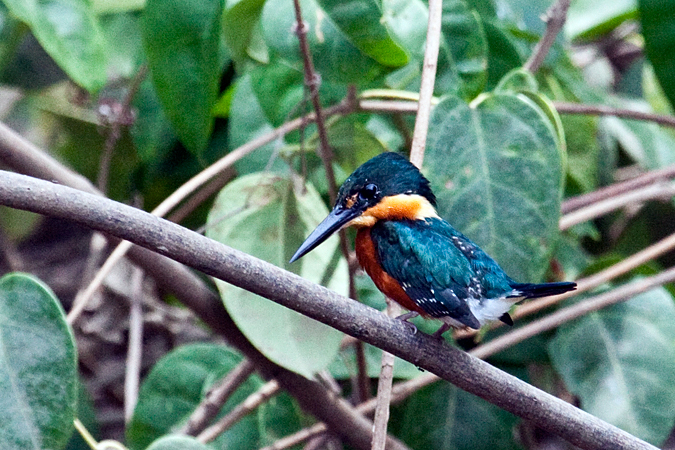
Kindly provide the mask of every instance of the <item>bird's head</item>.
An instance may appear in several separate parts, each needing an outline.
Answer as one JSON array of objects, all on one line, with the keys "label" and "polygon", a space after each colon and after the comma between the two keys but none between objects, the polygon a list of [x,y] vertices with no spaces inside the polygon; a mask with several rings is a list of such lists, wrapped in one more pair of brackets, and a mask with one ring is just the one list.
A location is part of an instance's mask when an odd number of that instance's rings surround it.
[{"label": "bird's head", "polygon": [[436,200],[427,180],[416,167],[405,158],[393,152],[385,152],[369,160],[354,171],[343,184],[339,190],[334,209],[317,227],[300,247],[289,262],[293,262],[312,250],[334,233],[344,226],[371,227],[379,220],[400,220],[405,219],[422,220],[428,217],[438,217],[435,210]]}]

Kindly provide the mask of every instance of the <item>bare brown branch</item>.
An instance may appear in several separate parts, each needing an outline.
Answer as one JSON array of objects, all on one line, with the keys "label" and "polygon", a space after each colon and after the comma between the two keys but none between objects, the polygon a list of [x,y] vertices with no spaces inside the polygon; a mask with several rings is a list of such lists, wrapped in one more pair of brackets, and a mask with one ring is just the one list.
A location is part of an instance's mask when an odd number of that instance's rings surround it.
[{"label": "bare brown branch", "polygon": [[212,441],[217,437],[270,398],[275,395],[280,391],[280,384],[275,380],[271,380],[266,383],[256,392],[252,394],[243,402],[238,405],[229,413],[213,425],[209,427],[197,436],[197,440],[203,443],[207,443]]},{"label": "bare brown branch", "polygon": [[195,436],[203,431],[211,420],[216,417],[218,413],[225,403],[236,389],[254,372],[254,367],[250,360],[246,359],[240,363],[211,388],[202,402],[197,407],[191,415],[182,432],[188,435]]},{"label": "bare brown branch", "polygon": [[603,105],[589,105],[576,103],[555,101],[557,102],[553,102],[554,106],[559,113],[564,114],[595,115],[602,115],[613,116],[630,119],[653,122],[663,126],[675,127],[675,117],[631,110],[611,107]]},{"label": "bare brown branch", "polygon": [[529,72],[534,73],[538,71],[545,58],[560,32],[565,24],[570,3],[570,0],[557,0],[548,10],[544,19],[547,25],[545,33],[535,47],[532,54],[528,60],[524,65],[524,69],[528,70]]}]

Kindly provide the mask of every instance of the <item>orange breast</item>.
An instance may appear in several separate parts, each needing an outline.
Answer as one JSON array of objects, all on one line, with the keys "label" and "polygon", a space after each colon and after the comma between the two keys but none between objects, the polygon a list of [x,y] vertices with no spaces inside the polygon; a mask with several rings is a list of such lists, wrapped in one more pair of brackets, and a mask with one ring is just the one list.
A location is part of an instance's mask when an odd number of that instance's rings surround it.
[{"label": "orange breast", "polygon": [[417,306],[409,296],[405,292],[399,283],[392,277],[383,270],[379,262],[375,247],[370,235],[370,228],[364,227],[359,229],[357,233],[355,247],[357,258],[360,264],[372,279],[379,290],[408,310],[417,312],[425,316],[427,315],[421,308]]}]

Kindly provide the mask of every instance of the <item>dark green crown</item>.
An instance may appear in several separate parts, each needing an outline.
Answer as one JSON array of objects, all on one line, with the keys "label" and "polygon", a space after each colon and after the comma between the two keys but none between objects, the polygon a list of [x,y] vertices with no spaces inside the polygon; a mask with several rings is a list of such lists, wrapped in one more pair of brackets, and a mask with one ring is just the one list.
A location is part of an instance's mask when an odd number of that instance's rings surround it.
[{"label": "dark green crown", "polygon": [[390,196],[402,194],[414,194],[423,196],[434,206],[436,206],[436,199],[430,187],[429,182],[416,167],[405,158],[393,152],[385,152],[369,160],[354,171],[341,186],[338,196],[337,204],[342,204],[345,199],[374,185],[378,190],[377,195],[379,199]]}]

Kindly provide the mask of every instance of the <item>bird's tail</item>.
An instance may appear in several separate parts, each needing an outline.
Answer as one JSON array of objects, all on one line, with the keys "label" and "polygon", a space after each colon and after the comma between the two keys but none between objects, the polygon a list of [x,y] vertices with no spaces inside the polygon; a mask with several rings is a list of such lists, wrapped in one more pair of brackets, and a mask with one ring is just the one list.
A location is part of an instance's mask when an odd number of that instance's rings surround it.
[{"label": "bird's tail", "polygon": [[544,297],[561,294],[576,289],[577,284],[574,282],[556,282],[552,283],[537,284],[529,283],[514,283],[510,286],[518,292],[512,296],[524,297],[524,299],[528,299]]}]

